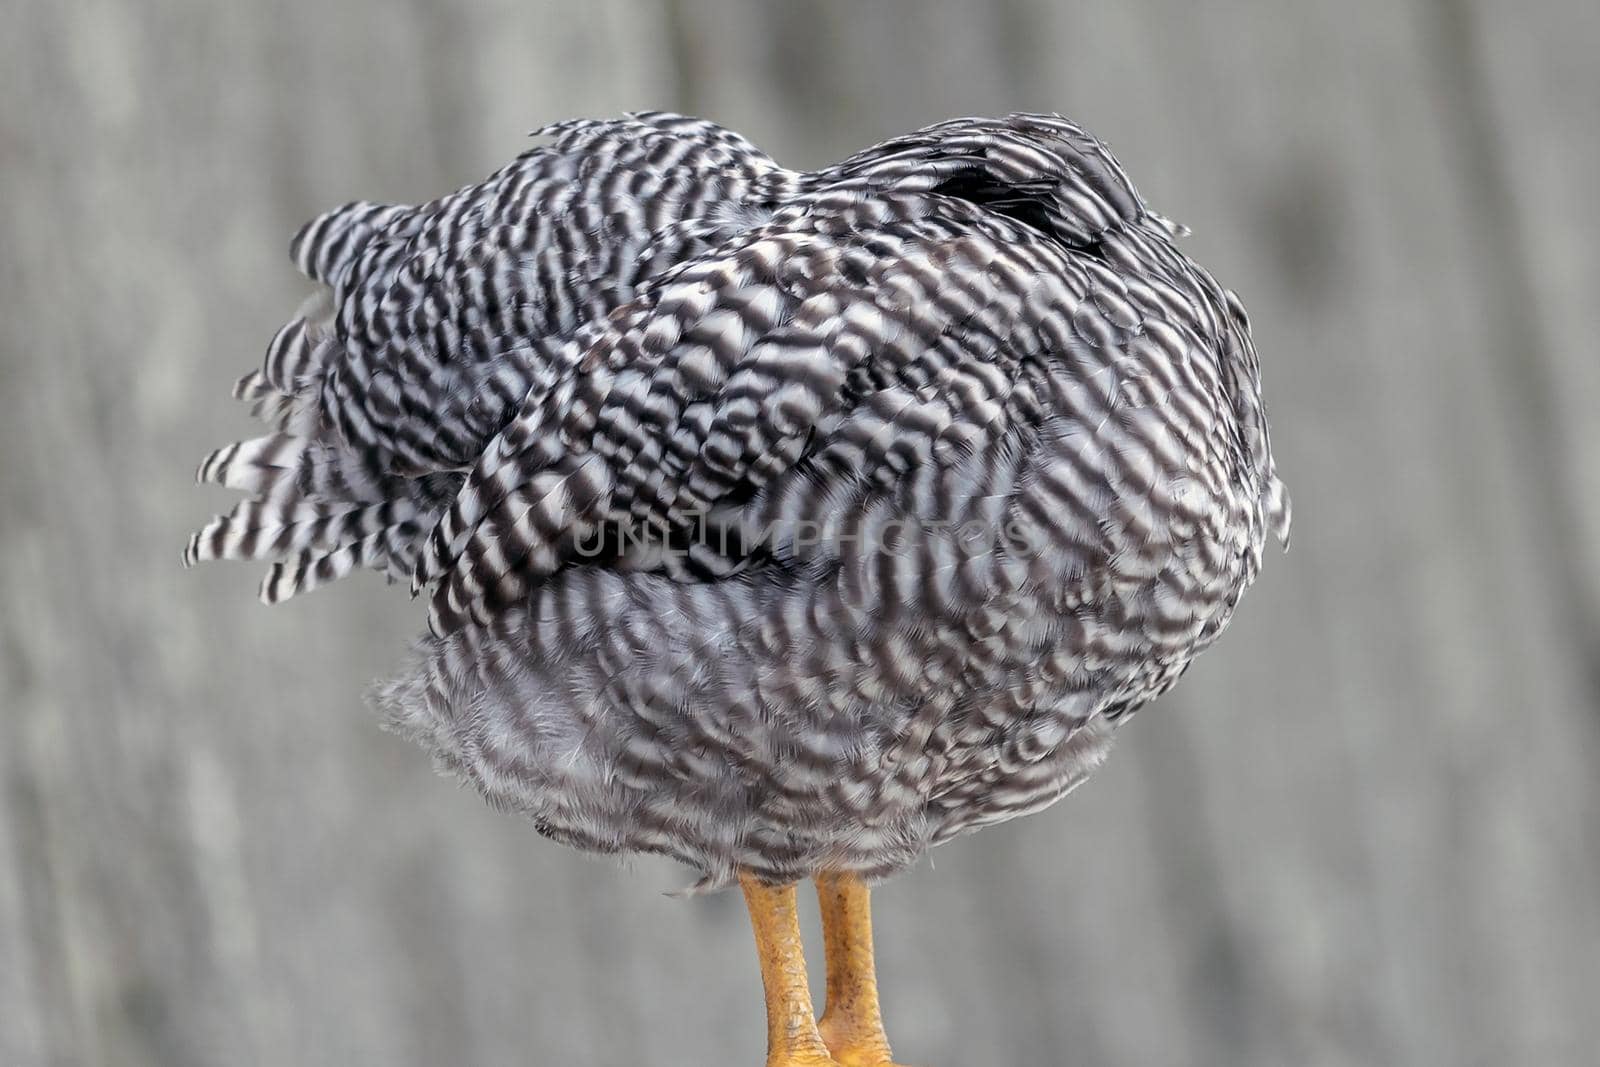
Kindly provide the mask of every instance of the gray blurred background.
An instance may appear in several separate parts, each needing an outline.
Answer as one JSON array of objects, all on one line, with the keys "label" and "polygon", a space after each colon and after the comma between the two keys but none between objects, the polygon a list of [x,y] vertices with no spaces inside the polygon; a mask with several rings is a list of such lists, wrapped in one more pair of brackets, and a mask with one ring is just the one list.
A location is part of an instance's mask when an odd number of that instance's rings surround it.
[{"label": "gray blurred background", "polygon": [[202,453],[251,429],[226,392],[306,291],[284,249],[303,219],[351,197],[418,201],[480,177],[525,147],[522,132],[546,120],[650,107],[702,113],[743,131],[790,165],[816,165],[937,118],[1018,109],[1061,110],[1108,140],[1156,208],[1194,227],[1189,250],[1246,299],[1261,352],[1279,462],[1296,498],[1295,549],[1271,559],[1228,635],[1171,696],[1137,716],[1099,776],[1052,812],[963,839],[877,894],[883,993],[900,1058],[931,1065],[1593,1064],[1600,1041],[1600,334],[1595,199],[1600,186],[1600,4],[1382,0],[1354,3],[650,3],[3,2],[0,49],[0,1064],[33,1065],[757,1065],[764,1040],[756,965],[738,898],[668,899],[688,879],[668,864],[617,865],[560,849],[432,774],[425,755],[378,729],[358,695],[395,664],[422,617],[400,592],[365,577],[269,611],[255,604],[253,568],[178,568],[184,535],[227,497],[190,484]]}]

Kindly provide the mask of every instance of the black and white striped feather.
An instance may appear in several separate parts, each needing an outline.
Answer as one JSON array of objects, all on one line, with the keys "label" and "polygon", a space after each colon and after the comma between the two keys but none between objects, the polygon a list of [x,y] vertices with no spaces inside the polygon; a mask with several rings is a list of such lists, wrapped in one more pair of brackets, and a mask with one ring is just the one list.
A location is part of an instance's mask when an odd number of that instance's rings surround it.
[{"label": "black and white striped feather", "polygon": [[815,172],[787,172],[737,135],[701,120],[646,114],[545,128],[552,140],[482,183],[418,208],[355,203],[316,219],[293,242],[295,262],[325,289],[272,342],[263,365],[235,389],[273,431],[208,456],[199,476],[250,495],[192,537],[185,559],[278,559],[262,591],[270,603],[367,567],[406,581],[429,598],[429,628],[405,673],[377,693],[387,717],[500,804],[525,812],[550,836],[588,849],[671,853],[719,886],[742,867],[781,881],[832,867],[885,875],[950,836],[1047,806],[1083,779],[1105,754],[1115,722],[1169,687],[1221,630],[1259,569],[1266,535],[1287,539],[1288,499],[1273,467],[1253,345],[1240,302],[1174,247],[1181,228],[1149,210],[1105,147],[1066,119],[1035,114],[939,123]]}]

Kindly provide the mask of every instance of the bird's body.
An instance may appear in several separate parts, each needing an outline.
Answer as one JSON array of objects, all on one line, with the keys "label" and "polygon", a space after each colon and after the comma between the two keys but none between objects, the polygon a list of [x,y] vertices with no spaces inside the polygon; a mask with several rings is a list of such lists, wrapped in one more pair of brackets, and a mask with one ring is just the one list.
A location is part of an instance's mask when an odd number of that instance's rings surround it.
[{"label": "bird's body", "polygon": [[490,180],[419,208],[353,204],[312,222],[294,244],[297,262],[328,291],[276,339],[263,369],[239,383],[278,432],[213,454],[200,473],[257,497],[192,538],[188,558],[281,558],[262,591],[272,601],[367,565],[431,591],[430,628],[403,674],[377,690],[386,717],[500,805],[530,815],[543,833],[590,850],[670,853],[715,887],[742,875],[773,884],[826,873],[884,876],[948,837],[1050,805],[1103,758],[1117,721],[1167,688],[1218,634],[1259,568],[1267,534],[1287,535],[1287,501],[1273,468],[1252,341],[1238,301],[1173,246],[1178,228],[1148,210],[1106,149],[1067,120],[1031,115],[940,123],[816,172],[788,172],[736,135],[702,121],[648,113],[613,122],[572,123]]}]

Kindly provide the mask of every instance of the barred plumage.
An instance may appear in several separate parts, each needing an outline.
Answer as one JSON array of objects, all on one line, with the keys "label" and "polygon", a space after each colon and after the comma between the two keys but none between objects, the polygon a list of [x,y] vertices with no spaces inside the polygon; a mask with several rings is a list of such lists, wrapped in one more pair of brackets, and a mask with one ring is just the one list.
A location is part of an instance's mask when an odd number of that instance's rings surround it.
[{"label": "barred plumage", "polygon": [[428,591],[429,629],[404,673],[375,693],[387,718],[499,804],[528,814],[545,834],[590,850],[670,853],[719,886],[743,869],[780,882],[832,869],[886,875],[950,836],[1044,807],[1075,787],[1104,756],[1116,721],[1168,688],[1221,630],[1260,566],[1266,535],[1288,536],[1288,500],[1274,471],[1249,328],[1238,300],[1173,246],[1181,229],[1148,209],[1104,146],[1064,118],[1034,115],[943,122],[810,173],[786,171],[736,134],[700,120],[655,113],[544,128],[551,141],[480,184],[417,208],[354,203],[312,221],[293,242],[295,263],[325,290],[274,338],[263,365],[235,389],[275,431],[214,452],[199,475],[252,496],[191,537],[185,559],[278,559],[261,592],[270,603],[366,567]]}]

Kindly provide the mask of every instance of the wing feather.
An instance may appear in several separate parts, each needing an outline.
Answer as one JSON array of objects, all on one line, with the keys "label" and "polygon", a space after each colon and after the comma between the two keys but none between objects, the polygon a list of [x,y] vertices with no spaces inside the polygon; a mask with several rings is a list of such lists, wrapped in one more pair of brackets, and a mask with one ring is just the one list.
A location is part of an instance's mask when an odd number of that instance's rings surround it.
[{"label": "wing feather", "polygon": [[[1039,232],[957,202],[921,195],[878,195],[851,189],[820,194],[672,272],[660,286],[615,314],[562,383],[527,402],[474,467],[418,564],[417,585],[434,585],[430,623],[441,634],[470,621],[485,622],[563,567],[596,560],[574,558],[575,541],[613,523],[623,535],[646,525],[694,549],[690,560],[734,570],[738,561],[707,548],[702,533],[771,492],[808,485],[813,514],[827,511],[839,485],[889,483],[933,462],[936,448],[970,449],[975,440],[1005,431],[1007,368],[1041,351],[1042,333],[1020,329],[1014,311],[1064,252]],[[585,493],[567,491],[571,476],[586,471]],[[628,567],[626,553],[608,563]]]}]

